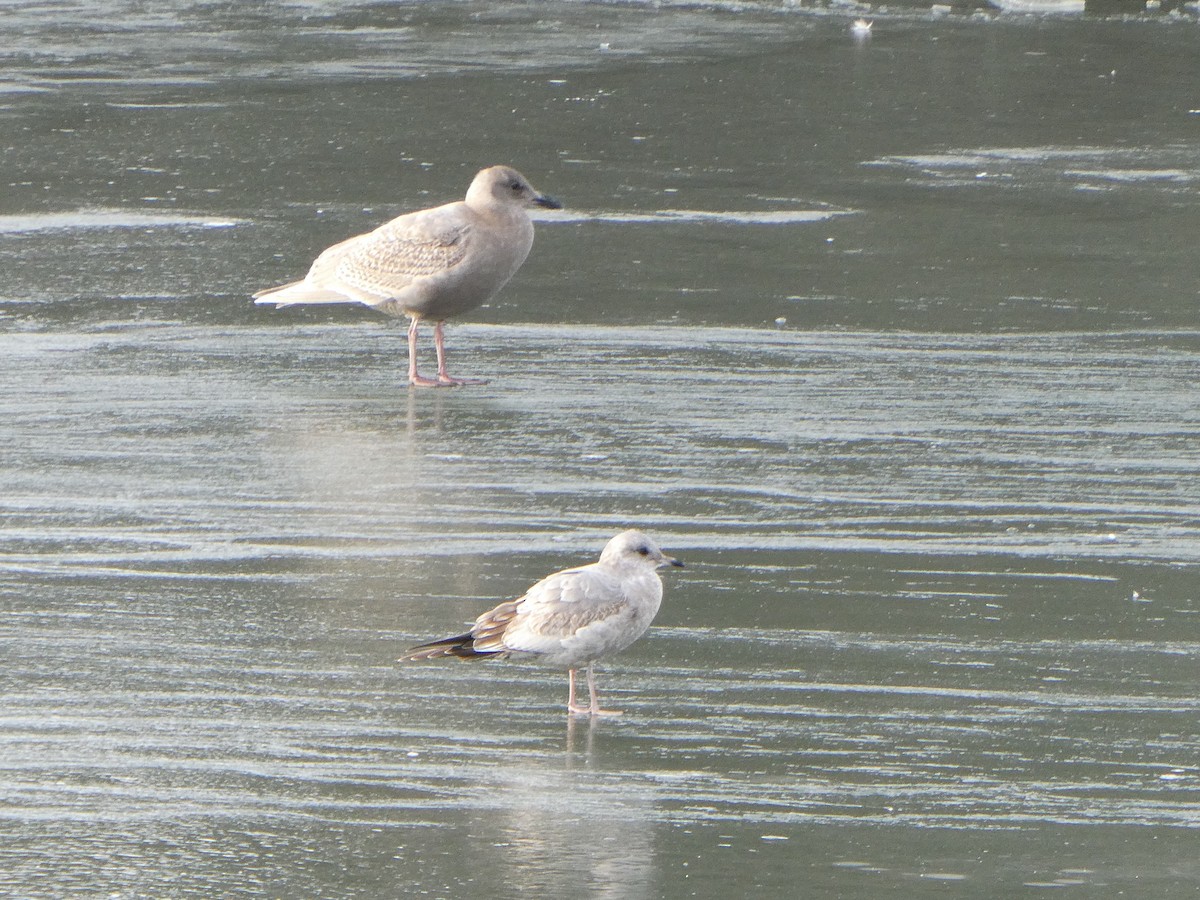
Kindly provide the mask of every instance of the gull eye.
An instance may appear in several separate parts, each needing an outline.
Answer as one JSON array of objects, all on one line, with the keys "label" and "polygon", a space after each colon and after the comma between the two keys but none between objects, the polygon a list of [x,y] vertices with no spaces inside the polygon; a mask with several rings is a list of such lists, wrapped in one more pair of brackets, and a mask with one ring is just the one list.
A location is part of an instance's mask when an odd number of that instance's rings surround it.
[{"label": "gull eye", "polygon": [[517,181],[512,181],[509,186],[512,190],[518,192],[522,190],[522,186],[521,182]]},{"label": "gull eye", "polygon": [[649,548],[644,545],[637,549],[638,553],[643,556],[648,556],[650,552]]}]

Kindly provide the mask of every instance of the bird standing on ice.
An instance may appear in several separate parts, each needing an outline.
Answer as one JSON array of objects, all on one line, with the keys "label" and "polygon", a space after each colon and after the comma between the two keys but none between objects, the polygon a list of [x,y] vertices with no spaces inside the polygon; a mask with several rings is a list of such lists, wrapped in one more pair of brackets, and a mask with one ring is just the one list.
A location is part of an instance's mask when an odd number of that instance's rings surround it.
[{"label": "bird standing on ice", "polygon": [[[561,203],[536,191],[518,171],[504,165],[480,170],[471,183],[465,200],[400,216],[372,231],[340,242],[320,254],[303,280],[254,293],[255,302],[280,307],[298,304],[361,303],[392,316],[408,316],[409,383],[416,386],[442,386],[485,383],[480,381],[452,378],[446,368],[443,323],[448,318],[482,305],[496,295],[523,264],[532,246],[534,231],[527,209],[532,206],[560,209]],[[438,369],[436,380],[418,375],[416,342],[420,321],[434,319]]]},{"label": "bird standing on ice", "polygon": [[[666,554],[642,532],[628,529],[609,540],[598,562],[557,572],[536,583],[520,598],[502,603],[479,617],[467,633],[413,647],[401,660],[426,660],[452,656],[466,659],[516,656],[533,657],[546,664],[567,667],[569,677],[568,712],[593,716],[621,714],[600,708],[593,663],[628,647],[646,631],[660,607],[663,589],[657,568],[684,565]],[[590,704],[582,707],[576,703],[576,673],[585,666]]]}]

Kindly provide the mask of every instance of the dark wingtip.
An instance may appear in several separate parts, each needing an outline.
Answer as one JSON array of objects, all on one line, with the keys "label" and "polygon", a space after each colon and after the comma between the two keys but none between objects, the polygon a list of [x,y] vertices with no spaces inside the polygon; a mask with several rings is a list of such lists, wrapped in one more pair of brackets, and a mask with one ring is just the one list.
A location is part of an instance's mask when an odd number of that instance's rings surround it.
[{"label": "dark wingtip", "polygon": [[473,649],[473,636],[469,633],[414,646],[396,660],[400,662],[429,660],[454,656],[462,658],[469,658],[484,655]]}]

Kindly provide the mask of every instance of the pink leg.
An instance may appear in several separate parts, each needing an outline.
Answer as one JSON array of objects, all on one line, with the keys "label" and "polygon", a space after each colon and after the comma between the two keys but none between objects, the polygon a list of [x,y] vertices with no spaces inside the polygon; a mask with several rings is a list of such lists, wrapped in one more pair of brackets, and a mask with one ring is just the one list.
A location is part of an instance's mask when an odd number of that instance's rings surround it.
[{"label": "pink leg", "polygon": [[451,377],[447,371],[444,344],[444,321],[438,321],[435,328],[435,348],[437,356],[438,368],[437,384],[446,386],[469,385],[477,385],[486,384],[487,380],[469,379],[459,379]]},{"label": "pink leg", "polygon": [[419,324],[419,319],[412,317],[408,331],[408,340],[409,362],[408,376],[410,385],[425,387],[438,386],[438,381],[418,375],[417,358],[417,340]]},{"label": "pink leg", "polygon": [[576,702],[576,669],[572,668],[568,670],[569,688],[568,711],[573,714],[590,714],[590,708],[578,706]]},{"label": "pink leg", "polygon": [[590,704],[587,711],[591,716],[618,716],[624,714],[619,710],[604,710],[599,707],[599,698],[594,675],[593,664],[589,663],[587,670],[587,680],[589,691],[589,696]]}]

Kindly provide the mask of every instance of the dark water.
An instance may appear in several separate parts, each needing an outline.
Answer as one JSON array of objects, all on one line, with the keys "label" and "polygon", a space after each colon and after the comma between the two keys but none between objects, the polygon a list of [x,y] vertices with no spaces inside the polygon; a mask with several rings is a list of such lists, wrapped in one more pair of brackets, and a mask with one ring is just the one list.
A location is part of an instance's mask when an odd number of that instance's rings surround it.
[{"label": "dark water", "polygon": [[[1195,236],[1200,225],[1200,125],[1194,12],[1101,21],[1062,7],[998,13],[876,9],[869,41],[850,37],[854,8],[756,4],[469,3],[229,5],[182,3],[4,6],[0,116],[5,160],[0,224],[0,892],[22,897],[749,896],[1025,896],[1071,888],[1089,896],[1188,896],[1199,890],[1200,415]],[[504,295],[449,330],[454,368],[493,380],[481,389],[411,392],[404,386],[404,329],[360,309],[255,309],[251,291],[300,275],[316,250],[404,210],[457,197],[478,166],[510,161],[569,208],[540,222],[533,255]],[[403,647],[449,630],[557,568],[592,559],[612,532],[642,526],[689,566],[671,575],[657,626],[600,675],[621,720],[568,721],[563,674],[522,664],[397,666]]]}]

